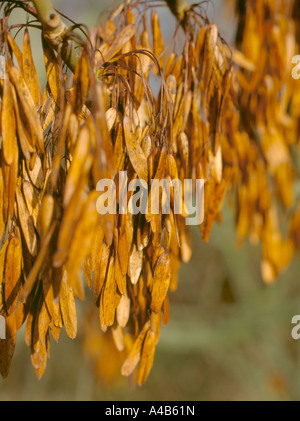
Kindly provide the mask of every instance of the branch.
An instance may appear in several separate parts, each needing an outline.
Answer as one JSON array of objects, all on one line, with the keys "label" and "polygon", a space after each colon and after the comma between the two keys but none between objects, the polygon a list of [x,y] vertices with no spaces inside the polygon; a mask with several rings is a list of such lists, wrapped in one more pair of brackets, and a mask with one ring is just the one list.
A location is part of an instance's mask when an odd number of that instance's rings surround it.
[{"label": "branch", "polygon": [[61,20],[60,15],[56,11],[53,6],[51,0],[32,0],[36,10],[38,19],[42,25],[42,33],[43,37],[53,49],[58,50],[60,49],[62,58],[65,63],[70,69],[74,73],[78,62],[78,56],[73,43],[71,41],[64,38],[64,34],[68,28],[66,24]]},{"label": "branch", "polygon": [[[64,38],[64,34],[68,28],[54,8],[51,0],[32,0],[36,10],[38,19],[42,25],[42,32],[44,38],[52,48],[56,50],[61,50],[62,59],[72,72],[74,72],[78,62],[78,57],[74,45],[71,41]],[[186,13],[190,8],[190,4],[183,0],[165,0],[170,10],[175,16],[179,20],[183,21]]]}]

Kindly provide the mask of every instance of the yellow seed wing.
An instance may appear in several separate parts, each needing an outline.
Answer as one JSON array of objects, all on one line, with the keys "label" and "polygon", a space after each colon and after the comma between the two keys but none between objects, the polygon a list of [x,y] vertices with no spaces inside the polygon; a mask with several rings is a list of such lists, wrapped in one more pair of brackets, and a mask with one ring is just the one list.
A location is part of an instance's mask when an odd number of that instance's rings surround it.
[{"label": "yellow seed wing", "polygon": [[51,92],[56,103],[60,102],[59,101],[60,93],[61,80],[60,82],[60,70],[57,61],[53,52],[49,47],[46,41],[43,38],[43,49],[45,66],[47,79]]},{"label": "yellow seed wing", "polygon": [[103,243],[99,252],[99,255],[94,262],[94,296],[96,301],[97,301],[100,294],[106,278],[108,263],[109,263],[110,251],[110,247],[104,243]]},{"label": "yellow seed wing", "polygon": [[69,169],[66,181],[63,203],[65,208],[68,205],[74,192],[79,184],[80,179],[85,175],[86,175],[92,163],[90,156],[89,158],[90,150],[90,140],[89,131],[87,126],[83,126],[80,131],[74,153],[70,169]]},{"label": "yellow seed wing", "polygon": [[17,44],[12,36],[10,32],[8,32],[7,35],[7,39],[13,52],[16,57],[18,64],[22,72],[23,62],[23,57],[22,53]]},{"label": "yellow seed wing", "polygon": [[3,245],[0,251],[0,286],[2,285],[4,277],[4,273],[5,263],[6,253],[9,242],[9,240],[7,240]]},{"label": "yellow seed wing", "polygon": [[79,113],[85,104],[87,97],[89,88],[90,80],[89,74],[90,68],[89,61],[87,55],[83,52],[81,56],[78,64],[75,71],[74,80],[72,88],[71,102],[72,108],[75,113]]},{"label": "yellow seed wing", "polygon": [[142,270],[143,258],[143,251],[138,250],[135,244],[134,243],[133,247],[129,260],[129,274],[132,284],[137,284],[138,281]]},{"label": "yellow seed wing", "polygon": [[17,97],[14,87],[12,90],[13,101],[14,103],[14,108],[16,119],[16,123],[18,135],[19,142],[24,156],[28,162],[31,161],[31,154],[35,152],[35,148],[32,145],[32,141],[23,120],[21,119],[19,107],[17,99]]},{"label": "yellow seed wing", "polygon": [[70,286],[73,286],[73,279],[75,280],[78,275],[78,272],[85,258],[89,252],[94,230],[95,228],[98,217],[98,214],[96,208],[96,201],[98,197],[98,192],[92,191],[89,195],[84,205],[78,220],[74,233],[70,247],[68,259],[66,264],[66,268],[68,272],[70,282],[69,283]]},{"label": "yellow seed wing", "polygon": [[130,300],[126,293],[123,295],[122,296],[116,312],[117,320],[119,326],[124,328],[126,326],[129,319],[130,313]]},{"label": "yellow seed wing", "polygon": [[110,48],[107,51],[104,56],[104,62],[110,61],[123,47],[135,34],[136,29],[134,25],[131,24],[126,26],[115,39],[112,44]]},{"label": "yellow seed wing", "polygon": [[137,378],[137,381],[139,385],[143,384],[146,380],[149,374],[153,364],[155,353],[156,341],[156,337],[154,332],[151,329],[147,332],[143,346],[140,365]]},{"label": "yellow seed wing", "polygon": [[37,246],[37,237],[35,231],[33,219],[28,210],[23,197],[22,193],[18,187],[16,193],[17,202],[18,206],[18,214],[22,231],[29,251],[32,256],[36,256],[38,251]]},{"label": "yellow seed wing", "polygon": [[140,179],[144,180],[148,183],[148,167],[147,160],[140,145],[135,137],[134,132],[132,127],[132,123],[129,117],[125,116],[123,121],[123,125],[126,145],[129,157],[133,167],[138,175]]},{"label": "yellow seed wing", "polygon": [[43,133],[39,117],[37,113],[34,101],[30,92],[19,69],[13,66],[11,67],[8,66],[8,70],[10,78],[14,86],[25,116],[32,136],[34,140],[33,144],[37,145],[41,154],[45,152],[43,137]]},{"label": "yellow seed wing", "polygon": [[0,340],[0,372],[4,379],[8,376],[12,357],[14,353],[16,341],[16,322],[15,313],[13,313],[6,318],[6,340]]},{"label": "yellow seed wing", "polygon": [[157,12],[152,12],[151,19],[152,28],[153,40],[153,48],[155,57],[159,59],[159,63],[161,68],[163,68],[164,62],[164,57],[162,54],[164,50],[164,45],[163,38],[161,33],[159,20],[159,16]]},{"label": "yellow seed wing", "polygon": [[115,316],[115,310],[119,302],[120,296],[118,295],[116,285],[114,273],[114,258],[111,256],[108,268],[107,277],[103,293],[103,305],[104,321],[107,326],[112,326],[114,322]]},{"label": "yellow seed wing", "polygon": [[9,242],[7,249],[5,263],[5,289],[4,287],[6,311],[10,315],[14,311],[17,303],[18,294],[20,278],[21,274],[22,256],[22,251],[21,240],[17,237],[13,237]]},{"label": "yellow seed wing", "polygon": [[115,280],[119,291],[121,295],[125,294],[126,290],[126,276],[122,274],[122,273],[119,261],[118,254],[116,254],[115,259]]},{"label": "yellow seed wing", "polygon": [[77,315],[75,302],[74,295],[72,289],[68,285],[67,277],[67,273],[68,272],[64,271],[63,278],[61,283],[60,298],[60,305],[63,321],[66,331],[67,335],[73,340],[77,335]]},{"label": "yellow seed wing", "polygon": [[118,243],[118,253],[121,270],[122,274],[125,275],[127,274],[128,265],[129,261],[129,249],[131,245],[128,241],[126,234],[126,215],[122,215],[121,222],[119,238]]},{"label": "yellow seed wing", "polygon": [[162,253],[159,257],[155,266],[153,284],[151,309],[156,313],[160,312],[161,308],[166,296],[170,283],[171,270],[170,263],[170,259],[168,253]]},{"label": "yellow seed wing", "polygon": [[13,97],[10,82],[8,77],[6,77],[3,82],[2,108],[1,112],[2,146],[3,154],[5,161],[7,165],[11,165],[14,159],[14,156],[18,147],[16,133],[16,123],[14,109]]},{"label": "yellow seed wing", "polygon": [[33,60],[29,34],[27,27],[24,32],[23,47],[23,68],[22,66],[23,71],[24,79],[31,93],[33,100],[37,108],[41,104],[42,98],[42,94],[41,89],[39,84],[37,72]]},{"label": "yellow seed wing", "polygon": [[147,321],[135,341],[127,357],[122,366],[121,370],[121,374],[124,376],[130,376],[139,362],[142,347],[145,336],[150,327],[150,321]]}]

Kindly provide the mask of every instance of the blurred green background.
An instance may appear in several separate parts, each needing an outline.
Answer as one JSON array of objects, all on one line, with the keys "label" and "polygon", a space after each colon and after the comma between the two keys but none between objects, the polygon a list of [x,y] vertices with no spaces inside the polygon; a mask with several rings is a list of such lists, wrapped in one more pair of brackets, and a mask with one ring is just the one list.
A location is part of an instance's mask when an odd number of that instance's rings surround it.
[{"label": "blurred green background", "polygon": [[[171,306],[171,320],[168,326],[162,327],[161,337],[157,349],[154,365],[147,381],[142,387],[133,386],[125,379],[121,378],[110,386],[95,377],[91,365],[84,356],[82,342],[84,326],[80,321],[87,305],[78,301],[79,331],[77,339],[72,342],[63,331],[58,344],[51,340],[51,354],[44,377],[38,381],[30,360],[30,351],[24,342],[24,329],[18,333],[16,349],[8,379],[0,379],[0,400],[296,400],[300,399],[300,343],[291,338],[291,320],[294,314],[300,314],[299,257],[295,258],[288,270],[280,276],[276,285],[267,288],[262,282],[260,272],[261,249],[247,243],[241,248],[236,247],[235,240],[233,212],[225,206],[222,224],[214,224],[210,244],[204,244],[201,239],[199,227],[192,228],[193,257],[190,263],[181,267],[178,291],[169,295]],[[54,0],[56,7],[75,20],[90,25],[94,24],[99,13],[120,2],[104,1]],[[230,42],[234,28],[234,18],[222,9],[222,1],[216,0],[208,5],[209,18],[217,23],[224,38]],[[167,9],[163,14],[163,30],[166,35],[171,33],[169,26],[174,23]],[[36,59],[38,63],[40,36],[39,31],[33,31]]]}]

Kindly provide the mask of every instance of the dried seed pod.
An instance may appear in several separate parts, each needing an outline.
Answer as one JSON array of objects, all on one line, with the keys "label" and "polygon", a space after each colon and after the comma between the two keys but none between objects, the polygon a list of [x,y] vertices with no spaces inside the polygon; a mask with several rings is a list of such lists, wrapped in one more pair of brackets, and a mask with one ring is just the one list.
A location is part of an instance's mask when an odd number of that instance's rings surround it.
[{"label": "dried seed pod", "polygon": [[3,84],[3,91],[1,113],[1,121],[2,143],[2,148],[4,159],[7,165],[11,165],[13,163],[15,151],[17,150],[16,123],[13,98],[12,89],[9,79],[6,77]]},{"label": "dried seed pod", "polygon": [[[31,348],[31,359],[38,378],[44,374],[49,352],[49,331],[56,341],[64,324],[69,337],[75,338],[77,330],[75,296],[84,299],[83,272],[90,288],[94,280],[95,303],[99,308],[100,327],[107,335],[97,333],[100,344],[106,343],[111,364],[115,354],[110,347],[114,342],[119,351],[128,355],[122,367],[122,374],[130,375],[141,359],[136,381],[141,384],[145,381],[151,369],[162,322],[167,323],[169,319],[168,291],[177,289],[179,263],[189,261],[191,254],[185,199],[186,188],[156,191],[150,180],[166,182],[205,179],[204,221],[201,227],[202,239],[207,242],[214,222],[218,220],[226,191],[236,191],[236,235],[240,243],[248,236],[254,242],[262,242],[262,275],[265,283],[272,283],[291,260],[295,249],[299,250],[299,208],[292,216],[287,238],[280,231],[274,202],[293,213],[295,170],[293,147],[298,141],[300,96],[289,71],[296,44],[293,11],[276,2],[251,0],[239,17],[239,32],[233,53],[219,36],[217,27],[211,24],[193,7],[183,17],[184,43],[176,43],[164,69],[164,43],[157,11],[152,11],[150,29],[146,9],[139,26],[141,10],[135,3],[120,6],[100,29],[94,28],[82,49],[74,77],[64,72],[60,62],[60,47],[57,56],[42,37],[47,83],[42,96],[31,51],[29,32],[25,29],[22,53],[10,33],[4,17],[2,23],[3,39],[7,39],[11,50],[7,51],[5,79],[0,81],[0,92],[2,153],[0,181],[0,234],[3,244],[0,256],[0,312],[8,315],[8,343],[0,345],[0,371],[6,377],[15,345],[15,333],[25,321],[25,341]],[[113,181],[116,187],[112,192],[115,208],[113,214],[97,215],[95,186],[102,177]],[[135,194],[127,184],[143,178],[148,188],[147,215],[130,213]],[[89,343],[89,335],[96,335],[90,314],[85,325],[85,344]],[[151,73],[158,75],[160,86],[158,96],[152,91]],[[172,203],[183,204],[181,214],[177,214]],[[169,215],[163,214],[170,200]],[[92,354],[91,347],[85,345],[86,352]],[[128,174],[123,180],[119,177],[121,172]],[[16,58],[20,69],[12,65]]]}]

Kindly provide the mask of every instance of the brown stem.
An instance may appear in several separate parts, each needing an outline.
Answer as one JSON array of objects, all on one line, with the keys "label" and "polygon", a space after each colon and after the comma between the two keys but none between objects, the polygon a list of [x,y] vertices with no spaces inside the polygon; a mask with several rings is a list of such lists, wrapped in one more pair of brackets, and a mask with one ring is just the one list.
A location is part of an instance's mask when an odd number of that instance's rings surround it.
[{"label": "brown stem", "polygon": [[[71,41],[64,39],[63,35],[67,28],[66,24],[61,19],[59,14],[55,11],[51,0],[32,0],[33,3],[37,12],[37,16],[42,25],[43,36],[50,46],[56,50],[61,50],[62,59],[73,72],[74,72],[78,62],[78,57],[74,45]],[[186,12],[191,6],[184,0],[165,0],[170,10],[175,16],[179,20],[183,21]]]}]

